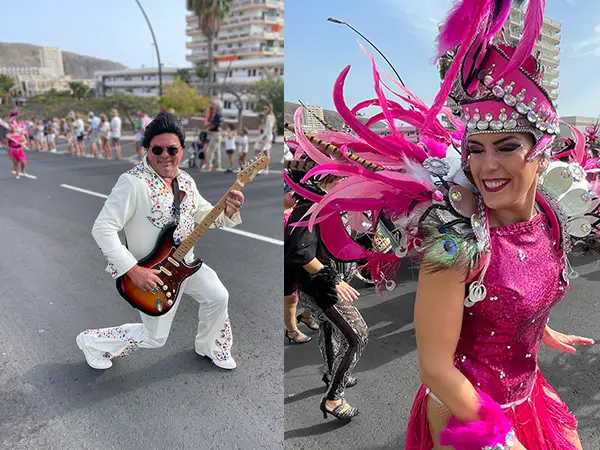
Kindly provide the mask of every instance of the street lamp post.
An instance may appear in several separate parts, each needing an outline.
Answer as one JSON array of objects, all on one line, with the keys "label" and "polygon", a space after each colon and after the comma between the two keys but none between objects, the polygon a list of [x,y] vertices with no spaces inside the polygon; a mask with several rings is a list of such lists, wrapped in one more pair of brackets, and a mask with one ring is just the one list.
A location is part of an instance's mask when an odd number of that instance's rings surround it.
[{"label": "street lamp post", "polygon": [[352,26],[346,22],[341,20],[329,17],[327,20],[333,23],[345,25],[355,32],[365,40],[381,55],[391,68],[399,80],[404,87],[405,85],[399,74],[397,72],[394,67],[381,51],[366,37]]},{"label": "street lamp post", "polygon": [[151,33],[154,42],[154,46],[156,50],[157,59],[158,63],[159,88],[159,96],[163,96],[162,77],[162,67],[159,50],[155,35],[152,27],[148,17],[145,12],[139,0],[135,0],[139,7],[146,21]]}]

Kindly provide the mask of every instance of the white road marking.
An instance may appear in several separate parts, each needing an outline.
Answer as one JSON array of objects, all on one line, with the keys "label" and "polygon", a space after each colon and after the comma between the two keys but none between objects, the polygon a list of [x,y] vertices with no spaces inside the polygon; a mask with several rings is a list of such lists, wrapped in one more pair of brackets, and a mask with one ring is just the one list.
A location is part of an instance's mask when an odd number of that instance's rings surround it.
[{"label": "white road marking", "polygon": [[83,189],[75,186],[64,184],[59,185],[64,188],[83,193],[93,196],[106,199],[109,196],[89,190]]},{"label": "white road marking", "polygon": [[[284,245],[283,241],[264,236],[257,234],[245,231],[234,228],[220,228],[220,230],[236,234],[253,239],[277,245]],[[109,197],[107,195],[85,189],[70,185],[66,184],[59,185],[64,188],[79,192],[93,196],[105,199]]]},{"label": "white road marking", "polygon": [[266,242],[277,245],[284,245],[283,241],[271,238],[253,233],[248,232],[234,228],[220,228],[220,230],[236,234],[250,238]]},{"label": "white road marking", "polygon": [[[23,176],[27,178],[33,179],[37,179],[39,177],[26,173],[21,175],[22,176]],[[15,171],[11,171],[13,175],[15,175]]]}]

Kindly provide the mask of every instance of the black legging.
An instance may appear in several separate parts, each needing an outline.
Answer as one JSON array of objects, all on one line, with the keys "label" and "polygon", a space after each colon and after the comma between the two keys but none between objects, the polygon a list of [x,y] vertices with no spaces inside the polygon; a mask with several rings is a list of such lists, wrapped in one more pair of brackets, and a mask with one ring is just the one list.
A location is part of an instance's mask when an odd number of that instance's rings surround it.
[{"label": "black legging", "polygon": [[319,321],[319,348],[325,364],[325,373],[330,382],[326,396],[328,400],[338,400],[343,398],[346,385],[368,341],[368,327],[357,308],[350,303],[339,301],[334,305],[325,310],[321,309],[313,298],[299,290],[299,303]]}]

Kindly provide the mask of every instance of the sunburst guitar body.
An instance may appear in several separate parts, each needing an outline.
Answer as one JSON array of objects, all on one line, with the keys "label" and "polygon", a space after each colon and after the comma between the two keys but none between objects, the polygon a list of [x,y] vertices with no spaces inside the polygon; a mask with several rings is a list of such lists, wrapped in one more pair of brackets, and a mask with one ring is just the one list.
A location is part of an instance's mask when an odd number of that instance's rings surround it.
[{"label": "sunburst guitar body", "polygon": [[151,253],[138,262],[138,266],[159,270],[160,281],[154,290],[150,292],[137,287],[126,274],[119,277],[116,282],[118,292],[131,306],[150,316],[162,316],[171,310],[179,297],[184,281],[200,269],[203,261],[199,259],[189,263],[185,263],[185,257],[225,209],[227,194],[232,190],[240,190],[248,183],[254,179],[258,171],[268,166],[269,160],[268,155],[262,154],[248,163],[244,169],[239,172],[235,183],[187,238],[177,245],[172,237],[178,225],[174,224],[163,228]]}]

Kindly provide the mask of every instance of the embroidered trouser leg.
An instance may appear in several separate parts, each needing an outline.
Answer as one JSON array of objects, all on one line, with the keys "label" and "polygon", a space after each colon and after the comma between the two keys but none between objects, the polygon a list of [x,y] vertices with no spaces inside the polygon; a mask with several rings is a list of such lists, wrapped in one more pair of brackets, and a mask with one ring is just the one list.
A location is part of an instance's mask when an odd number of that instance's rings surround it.
[{"label": "embroidered trouser leg", "polygon": [[329,400],[337,400],[343,398],[345,387],[350,377],[352,371],[358,362],[363,351],[368,341],[368,327],[357,308],[350,303],[340,302],[324,311],[318,307],[314,299],[303,292],[299,292],[299,299],[302,305],[317,317],[320,325],[319,336],[319,347],[326,366],[326,373],[329,372],[330,384],[326,395]]},{"label": "embroidered trouser leg", "polygon": [[[185,282],[182,291],[191,296],[200,304],[198,330],[195,342],[195,348],[198,353],[222,360],[229,360],[232,339],[227,310],[228,298],[228,293],[216,274],[209,266],[203,264],[201,268]],[[142,323],[131,323],[109,328],[86,330],[83,334],[83,342],[89,352],[94,356],[112,359],[119,356],[126,356],[138,348],[160,348],[166,343],[174,317],[181,301],[181,293],[173,307],[168,313],[158,317],[150,316],[140,312]]]},{"label": "embroidered trouser leg", "polygon": [[222,361],[226,361],[231,358],[230,352],[233,340],[228,314],[228,301],[229,295],[227,290],[218,277],[215,271],[204,264],[195,275],[191,277],[185,289],[185,293],[195,299],[199,304],[197,333],[195,339],[195,349],[197,353]]}]

